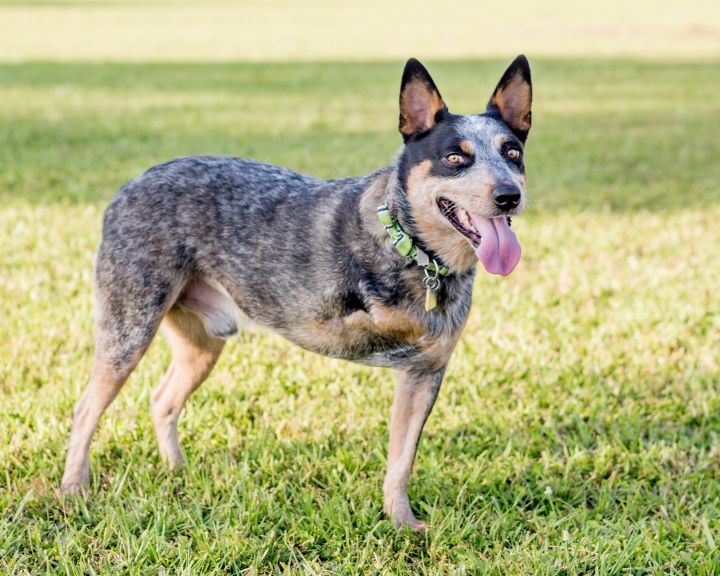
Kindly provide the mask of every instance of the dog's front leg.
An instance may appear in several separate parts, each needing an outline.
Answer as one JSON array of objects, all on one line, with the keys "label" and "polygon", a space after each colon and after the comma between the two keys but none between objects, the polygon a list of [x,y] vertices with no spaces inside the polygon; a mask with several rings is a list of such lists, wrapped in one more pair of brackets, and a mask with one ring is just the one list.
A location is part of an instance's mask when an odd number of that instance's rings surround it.
[{"label": "dog's front leg", "polygon": [[421,433],[426,420],[432,409],[441,384],[445,368],[433,371],[398,371],[395,395],[392,408],[389,438],[388,467],[383,487],[384,495],[384,511],[396,527],[406,525],[415,530],[419,531],[426,528],[426,524],[416,519],[410,507],[407,492],[407,486]]}]

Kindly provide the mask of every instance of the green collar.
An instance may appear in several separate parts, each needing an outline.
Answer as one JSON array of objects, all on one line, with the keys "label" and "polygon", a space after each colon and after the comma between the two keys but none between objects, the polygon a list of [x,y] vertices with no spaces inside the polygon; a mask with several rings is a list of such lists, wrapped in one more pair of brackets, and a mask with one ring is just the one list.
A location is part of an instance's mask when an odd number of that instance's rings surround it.
[{"label": "green collar", "polygon": [[444,276],[448,276],[451,272],[447,267],[439,265],[435,259],[431,261],[428,255],[418,247],[414,243],[411,237],[403,231],[398,222],[393,219],[387,204],[384,203],[377,208],[378,220],[385,227],[385,231],[391,239],[396,250],[403,256],[414,261],[427,272],[432,272]]}]

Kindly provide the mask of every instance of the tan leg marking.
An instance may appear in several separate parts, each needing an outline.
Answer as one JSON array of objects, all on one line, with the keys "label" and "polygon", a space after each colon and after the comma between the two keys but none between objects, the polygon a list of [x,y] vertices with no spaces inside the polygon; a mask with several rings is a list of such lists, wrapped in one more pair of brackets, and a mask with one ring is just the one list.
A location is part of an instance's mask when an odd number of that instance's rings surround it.
[{"label": "tan leg marking", "polygon": [[187,399],[204,381],[214,366],[224,346],[225,340],[208,336],[201,319],[191,313],[175,308],[165,318],[162,324],[172,349],[173,357],[170,365],[160,384],[154,391],[151,399],[152,411],[155,429],[162,458],[167,462],[171,469],[181,467],[185,461],[180,447],[177,428],[180,414]]},{"label": "tan leg marking", "polygon": [[288,338],[308,349],[333,356],[343,350],[353,348],[369,338],[376,336],[383,336],[397,339],[411,344],[419,342],[426,333],[426,327],[409,312],[401,307],[389,307],[379,303],[371,303],[369,312],[357,311],[347,316],[335,318],[324,322],[314,321],[294,326]]},{"label": "tan leg marking", "polygon": [[407,493],[407,487],[422,429],[436,399],[442,379],[443,370],[435,373],[421,374],[406,372],[398,372],[396,390],[391,413],[390,434],[388,457],[388,468],[383,485],[384,499],[384,511],[395,527],[406,526],[419,532],[427,527],[425,523],[417,520],[411,510]]},{"label": "tan leg marking", "polygon": [[389,307],[380,303],[376,303],[371,305],[370,314],[373,323],[372,326],[375,331],[401,338],[410,343],[417,342],[421,337],[425,335],[426,327],[420,322],[408,311],[401,307]]},{"label": "tan leg marking", "polygon": [[[85,493],[89,483],[89,447],[101,417],[120,390],[145,353],[155,335],[164,311],[158,309],[152,316],[135,318],[139,322],[143,322],[147,330],[140,339],[135,335],[133,342],[135,349],[121,350],[127,345],[126,338],[118,332],[117,319],[107,310],[108,302],[106,291],[96,287],[95,330],[95,356],[89,384],[75,407],[61,488],[64,493],[75,495]],[[169,302],[174,302],[181,288],[177,287],[170,295]]]},{"label": "tan leg marking", "polygon": [[62,492],[76,496],[86,492],[89,482],[89,451],[90,443],[103,413],[116,396],[142,355],[141,353],[136,360],[122,370],[117,370],[96,356],[95,362],[92,369],[90,382],[74,409],[74,415],[68,447],[64,472],[61,484]]}]

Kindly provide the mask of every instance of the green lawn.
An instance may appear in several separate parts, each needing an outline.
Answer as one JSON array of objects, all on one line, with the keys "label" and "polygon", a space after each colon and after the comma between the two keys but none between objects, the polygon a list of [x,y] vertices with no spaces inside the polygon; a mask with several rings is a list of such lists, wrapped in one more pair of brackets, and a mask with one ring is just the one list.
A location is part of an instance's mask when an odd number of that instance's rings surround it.
[{"label": "green lawn", "polygon": [[[168,475],[158,459],[148,399],[169,361],[168,347],[159,339],[104,418],[92,449],[92,496],[86,501],[60,498],[57,491],[72,407],[84,386],[92,356],[92,262],[103,208],[120,184],[153,164],[181,155],[209,153],[257,157],[326,178],[366,173],[389,161],[399,145],[396,105],[401,63],[370,52],[355,62],[322,62],[299,53],[297,63],[91,62],[88,54],[52,63],[52,53],[17,63],[2,57],[3,40],[20,47],[20,35],[0,37],[0,539],[0,574],[270,574],[720,574],[720,299],[720,137],[720,60],[668,61],[652,59],[531,58],[535,83],[534,127],[526,150],[531,202],[529,213],[512,222],[525,251],[520,266],[509,279],[478,275],[474,309],[423,438],[409,491],[418,515],[433,526],[425,535],[393,531],[382,515],[382,489],[392,373],[320,358],[262,332],[243,334],[229,346],[210,379],[191,399],[180,425],[189,465],[182,474]],[[479,112],[513,52],[500,59],[426,60],[452,111]],[[0,2],[0,28],[23,13],[42,5]],[[46,2],[54,10],[110,10],[113,2]],[[164,10],[171,2],[157,1],[151,10]],[[145,60],[173,60],[168,52]]]}]

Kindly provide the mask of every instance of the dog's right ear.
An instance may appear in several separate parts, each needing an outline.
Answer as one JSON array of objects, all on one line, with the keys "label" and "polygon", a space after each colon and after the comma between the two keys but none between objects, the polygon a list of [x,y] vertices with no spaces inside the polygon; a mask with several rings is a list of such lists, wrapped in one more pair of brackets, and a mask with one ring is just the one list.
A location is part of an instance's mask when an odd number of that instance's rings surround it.
[{"label": "dog's right ear", "polygon": [[427,70],[418,60],[411,58],[406,63],[402,77],[399,101],[400,105],[399,130],[405,140],[414,135],[421,134],[428,131],[436,124],[438,112],[447,110],[440,94]]}]

